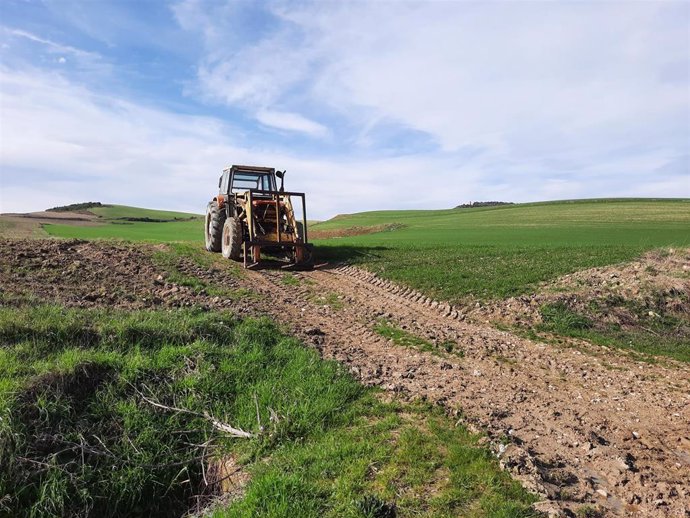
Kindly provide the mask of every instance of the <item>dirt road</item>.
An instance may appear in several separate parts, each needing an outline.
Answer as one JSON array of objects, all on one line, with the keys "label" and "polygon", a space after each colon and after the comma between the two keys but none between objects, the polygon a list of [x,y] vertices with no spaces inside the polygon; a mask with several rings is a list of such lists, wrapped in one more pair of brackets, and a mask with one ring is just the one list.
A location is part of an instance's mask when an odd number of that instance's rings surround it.
[{"label": "dirt road", "polygon": [[[361,271],[348,267],[299,274],[303,281],[298,287],[286,286],[279,272],[251,273],[252,284],[276,302],[271,306],[289,309],[273,313],[318,346],[325,357],[334,358],[346,364],[367,384],[379,385],[385,389],[427,399],[462,413],[463,419],[490,433],[504,465],[522,482],[565,509],[576,509],[581,502],[592,502],[615,513],[643,516],[690,516],[690,376],[690,368],[671,362],[667,367],[631,360],[621,353],[591,346],[588,352],[536,343],[490,328],[461,321],[456,311]],[[460,354],[418,352],[395,345],[372,331],[382,317],[418,336],[440,344],[451,340]],[[331,293],[338,297],[336,307],[318,304],[318,297]]]},{"label": "dirt road", "polygon": [[[460,311],[351,267],[323,267],[311,272],[288,274],[278,270],[249,271],[239,278],[223,268],[205,269],[182,259],[179,270],[211,283],[259,292],[260,296],[231,300],[194,293],[167,282],[141,249],[83,242],[41,241],[38,247],[7,241],[0,243],[0,285],[6,294],[29,293],[73,305],[176,306],[194,304],[206,307],[227,307],[244,314],[269,313],[327,357],[339,360],[366,384],[377,385],[403,398],[419,397],[443,406],[464,422],[486,432],[503,465],[528,487],[544,496],[540,507],[571,514],[587,502],[606,510],[606,515],[690,517],[690,368],[670,360],[656,364],[637,361],[621,352],[582,344],[578,347],[561,347],[538,343],[486,326],[466,321]],[[373,330],[382,319],[432,343],[454,346],[424,352],[397,345]]]}]

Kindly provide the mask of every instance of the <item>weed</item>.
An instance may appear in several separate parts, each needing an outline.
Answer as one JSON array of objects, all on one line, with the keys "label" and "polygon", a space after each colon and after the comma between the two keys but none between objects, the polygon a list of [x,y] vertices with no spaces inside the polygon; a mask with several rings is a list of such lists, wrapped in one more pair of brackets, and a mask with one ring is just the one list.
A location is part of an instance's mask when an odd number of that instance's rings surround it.
[{"label": "weed", "polygon": [[604,512],[595,506],[589,505],[583,505],[577,509],[575,514],[577,518],[602,518],[605,516]]},{"label": "weed", "polygon": [[436,350],[432,343],[396,326],[385,320],[379,320],[374,327],[374,331],[380,335],[391,340],[397,345],[430,352]]},{"label": "weed", "polygon": [[557,331],[565,331],[589,329],[593,326],[592,321],[588,318],[570,309],[563,302],[546,304],[541,307],[540,312],[545,325]]},{"label": "weed", "polygon": [[342,300],[338,294],[333,292],[322,293],[315,290],[311,290],[309,296],[308,294],[308,299],[313,303],[320,306],[328,306],[334,310],[339,310],[343,308],[344,304]]},{"label": "weed", "polygon": [[455,349],[456,354],[458,354],[462,356],[464,356],[464,352],[460,350],[456,350],[456,348],[457,344],[453,341],[449,340],[446,340],[440,344],[440,346],[445,352],[450,353],[454,351]]},{"label": "weed", "polygon": [[299,286],[300,284],[300,279],[296,276],[290,273],[287,273],[287,272],[282,275],[281,280],[282,283],[287,286]]},{"label": "weed", "polygon": [[356,508],[363,518],[395,518],[396,516],[395,506],[383,501],[374,495],[367,495],[356,502]]}]

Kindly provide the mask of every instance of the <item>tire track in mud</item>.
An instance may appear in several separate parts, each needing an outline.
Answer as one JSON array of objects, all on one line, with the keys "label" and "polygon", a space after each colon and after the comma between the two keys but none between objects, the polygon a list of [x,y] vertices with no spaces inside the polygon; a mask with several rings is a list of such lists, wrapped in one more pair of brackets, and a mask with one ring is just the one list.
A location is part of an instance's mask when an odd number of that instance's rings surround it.
[{"label": "tire track in mud", "polygon": [[[252,288],[265,295],[264,309],[320,350],[323,356],[341,361],[366,384],[377,385],[406,397],[421,397],[462,415],[463,422],[487,432],[503,466],[525,485],[544,497],[541,509],[570,513],[584,503],[595,504],[614,514],[636,516],[690,516],[690,368],[674,361],[665,366],[635,361],[623,353],[589,345],[583,350],[536,343],[490,327],[468,322],[463,311],[351,266],[293,274],[301,281],[297,287],[284,284],[282,271],[248,272],[247,280]],[[397,346],[372,330],[382,318],[417,336],[439,345],[451,340],[459,354],[442,351],[428,352]],[[337,294],[336,308],[318,301],[320,295]]]}]

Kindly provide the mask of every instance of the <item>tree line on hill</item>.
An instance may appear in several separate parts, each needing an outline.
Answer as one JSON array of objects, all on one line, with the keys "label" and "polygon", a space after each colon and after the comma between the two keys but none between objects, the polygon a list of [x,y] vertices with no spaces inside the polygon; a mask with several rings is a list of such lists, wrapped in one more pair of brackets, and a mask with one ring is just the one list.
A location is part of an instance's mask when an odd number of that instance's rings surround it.
[{"label": "tree line on hill", "polygon": [[84,210],[97,207],[105,207],[108,205],[105,205],[100,202],[85,202],[81,203],[70,204],[63,206],[58,206],[51,208],[47,209],[48,212],[66,212]]},{"label": "tree line on hill", "polygon": [[496,206],[509,205],[513,205],[513,202],[489,201],[483,202],[471,202],[466,204],[462,204],[455,207],[457,209],[468,208],[487,207]]}]

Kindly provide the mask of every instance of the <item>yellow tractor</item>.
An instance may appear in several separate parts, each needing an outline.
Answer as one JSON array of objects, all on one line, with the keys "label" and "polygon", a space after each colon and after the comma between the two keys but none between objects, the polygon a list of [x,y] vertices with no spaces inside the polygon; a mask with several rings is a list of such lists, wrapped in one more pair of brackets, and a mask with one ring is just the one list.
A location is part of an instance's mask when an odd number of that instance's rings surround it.
[{"label": "yellow tractor", "polygon": [[[225,169],[219,179],[219,192],[207,206],[205,221],[205,243],[207,251],[222,252],[224,257],[235,260],[243,260],[245,268],[257,265],[261,259],[262,252],[299,268],[313,268],[313,247],[307,240],[305,193],[286,192],[283,186],[285,171],[277,171],[273,168],[234,165]],[[301,221],[297,220],[294,203],[296,199],[301,200]],[[280,188],[277,187],[276,178],[280,179]]]}]

